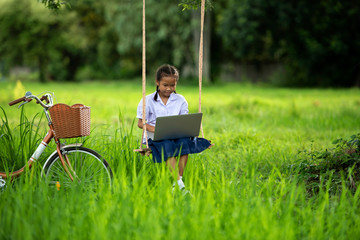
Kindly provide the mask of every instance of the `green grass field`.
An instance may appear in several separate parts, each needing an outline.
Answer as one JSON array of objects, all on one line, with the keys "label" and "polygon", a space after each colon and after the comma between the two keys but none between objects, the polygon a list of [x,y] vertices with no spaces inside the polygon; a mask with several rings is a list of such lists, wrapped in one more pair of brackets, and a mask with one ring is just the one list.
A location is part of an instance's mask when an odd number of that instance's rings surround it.
[{"label": "green grass field", "polygon": [[[191,155],[183,179],[192,196],[183,195],[179,192],[172,193],[172,178],[164,164],[153,164],[151,158],[140,156],[132,151],[139,146],[142,131],[135,126],[136,108],[141,97],[141,82],[116,82],[60,83],[23,83],[26,90],[38,94],[44,91],[54,91],[58,102],[69,104],[82,103],[91,107],[92,134],[85,139],[84,145],[97,151],[107,159],[114,173],[114,184],[111,190],[105,188],[95,193],[82,186],[58,191],[45,185],[39,178],[42,164],[53,149],[48,148],[34,168],[12,183],[8,182],[7,188],[0,192],[0,239],[310,239],[357,239],[360,234],[360,189],[354,190],[343,184],[341,190],[330,192],[331,182],[320,176],[319,190],[315,193],[309,193],[305,182],[301,180],[293,166],[297,166],[302,160],[299,151],[322,150],[334,147],[332,143],[335,139],[349,137],[360,132],[360,89],[290,89],[263,87],[231,83],[207,86],[203,86],[202,109],[204,113],[203,124],[205,136],[215,144],[213,148],[197,155]],[[7,105],[22,88],[12,83],[0,82],[0,105],[5,110],[8,122],[15,134],[19,132],[19,109]],[[198,112],[198,85],[184,85],[180,82],[176,90],[188,100],[190,112]],[[40,111],[34,122],[37,126],[41,115],[41,108],[32,103],[25,105],[24,112],[30,121]],[[34,146],[28,136],[24,142],[26,150],[18,140],[14,142],[16,151],[25,156]],[[9,161],[6,154],[1,156],[1,169]],[[20,165],[27,159],[11,160],[11,164]],[[154,91],[154,84],[148,83],[147,94]],[[43,124],[39,125],[39,134],[44,133]],[[1,146],[2,152],[6,152],[5,146]],[[0,110],[0,116],[4,119],[4,115]],[[41,138],[33,132],[37,140]]]}]

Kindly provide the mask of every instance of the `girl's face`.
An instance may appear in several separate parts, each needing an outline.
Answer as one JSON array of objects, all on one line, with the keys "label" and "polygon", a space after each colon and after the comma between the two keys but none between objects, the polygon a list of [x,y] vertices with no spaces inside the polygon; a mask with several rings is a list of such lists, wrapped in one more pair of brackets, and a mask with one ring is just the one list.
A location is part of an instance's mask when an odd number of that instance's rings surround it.
[{"label": "girl's face", "polygon": [[161,97],[169,97],[171,93],[172,93],[176,90],[176,86],[177,82],[175,78],[171,77],[162,77],[160,81],[156,81],[156,83],[159,88],[159,93]]}]

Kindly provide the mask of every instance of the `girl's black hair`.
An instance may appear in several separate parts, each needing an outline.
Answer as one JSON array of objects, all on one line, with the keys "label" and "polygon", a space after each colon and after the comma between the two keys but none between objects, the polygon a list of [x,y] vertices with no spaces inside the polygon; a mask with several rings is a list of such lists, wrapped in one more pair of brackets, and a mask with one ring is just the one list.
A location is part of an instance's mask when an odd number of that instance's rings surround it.
[{"label": "girl's black hair", "polygon": [[[156,81],[160,82],[163,77],[173,77],[176,79],[176,83],[178,81],[179,77],[179,73],[177,69],[175,67],[168,64],[164,64],[159,67],[156,72]],[[156,93],[154,97],[154,100],[157,101],[159,88],[157,84],[156,87]],[[175,90],[174,93],[176,93]]]}]

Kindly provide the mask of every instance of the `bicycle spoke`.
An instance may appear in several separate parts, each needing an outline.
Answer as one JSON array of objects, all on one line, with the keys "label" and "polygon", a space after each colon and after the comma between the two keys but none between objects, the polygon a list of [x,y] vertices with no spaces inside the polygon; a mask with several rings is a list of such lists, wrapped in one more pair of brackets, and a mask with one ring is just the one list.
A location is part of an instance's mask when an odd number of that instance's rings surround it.
[{"label": "bicycle spoke", "polygon": [[94,189],[105,184],[106,185],[111,185],[111,179],[112,175],[111,170],[108,165],[97,153],[92,151],[92,150],[81,147],[79,148],[70,147],[67,151],[66,156],[69,161],[67,164],[70,171],[74,178],[74,181],[71,181],[68,175],[65,171],[58,156],[48,163],[44,168],[46,171],[46,175],[52,184],[60,183],[61,188],[70,186],[74,184],[80,184],[86,186],[90,186]]}]

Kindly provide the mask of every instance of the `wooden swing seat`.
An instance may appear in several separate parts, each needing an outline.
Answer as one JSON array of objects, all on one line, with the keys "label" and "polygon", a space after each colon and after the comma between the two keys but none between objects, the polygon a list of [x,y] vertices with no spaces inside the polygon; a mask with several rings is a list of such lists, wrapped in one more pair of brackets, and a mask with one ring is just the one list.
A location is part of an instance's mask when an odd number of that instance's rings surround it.
[{"label": "wooden swing seat", "polygon": [[151,148],[145,148],[141,149],[135,149],[132,151],[137,152],[144,156],[144,155],[148,156],[152,153]]}]

